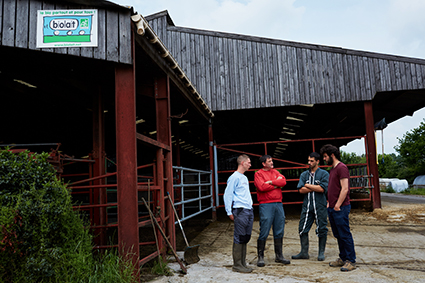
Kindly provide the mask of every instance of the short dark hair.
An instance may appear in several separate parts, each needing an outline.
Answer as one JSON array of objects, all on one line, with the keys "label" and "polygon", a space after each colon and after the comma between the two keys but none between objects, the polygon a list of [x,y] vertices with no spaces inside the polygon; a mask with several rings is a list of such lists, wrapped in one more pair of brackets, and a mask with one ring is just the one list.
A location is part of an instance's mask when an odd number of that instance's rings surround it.
[{"label": "short dark hair", "polygon": [[261,163],[264,163],[268,160],[266,159],[272,158],[270,155],[264,155],[260,157],[259,160]]},{"label": "short dark hair", "polygon": [[311,152],[313,153],[310,153],[309,157],[313,158],[317,161],[321,160],[320,159],[320,154],[316,152]]},{"label": "short dark hair", "polygon": [[335,158],[339,160],[340,160],[340,153],[339,149],[335,146],[330,144],[326,144],[321,148],[320,153],[322,156],[325,152],[328,156],[331,156],[331,154],[334,154]]}]

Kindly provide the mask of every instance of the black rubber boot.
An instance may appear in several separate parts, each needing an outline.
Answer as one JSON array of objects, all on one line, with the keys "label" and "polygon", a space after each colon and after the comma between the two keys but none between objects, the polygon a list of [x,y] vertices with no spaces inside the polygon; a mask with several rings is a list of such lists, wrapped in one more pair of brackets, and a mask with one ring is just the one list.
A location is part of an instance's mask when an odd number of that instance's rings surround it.
[{"label": "black rubber boot", "polygon": [[309,241],[308,234],[302,234],[302,236],[300,236],[301,250],[301,251],[299,254],[292,256],[292,259],[309,259],[309,253],[308,255],[309,245]]},{"label": "black rubber boot", "polygon": [[274,239],[275,257],[275,262],[281,263],[284,264],[290,264],[290,261],[286,259],[283,257],[282,248],[283,238],[276,238],[278,239]]},{"label": "black rubber boot", "polygon": [[325,250],[327,238],[327,236],[322,236],[324,237],[319,237],[319,246],[318,261],[324,261],[325,257]]},{"label": "black rubber boot", "polygon": [[266,241],[258,240],[257,241],[257,251],[258,257],[257,266],[259,267],[263,267],[265,266],[264,257],[264,252]]},{"label": "black rubber boot", "polygon": [[247,244],[242,244],[242,251],[241,260],[242,266],[248,269],[250,273],[251,271],[252,273],[252,268],[248,267],[247,268],[246,259]]},{"label": "black rubber boot", "polygon": [[247,268],[242,265],[242,244],[237,244],[233,243],[233,259],[234,263],[232,269],[233,271],[238,272],[244,273],[248,273],[252,272],[252,269]]}]

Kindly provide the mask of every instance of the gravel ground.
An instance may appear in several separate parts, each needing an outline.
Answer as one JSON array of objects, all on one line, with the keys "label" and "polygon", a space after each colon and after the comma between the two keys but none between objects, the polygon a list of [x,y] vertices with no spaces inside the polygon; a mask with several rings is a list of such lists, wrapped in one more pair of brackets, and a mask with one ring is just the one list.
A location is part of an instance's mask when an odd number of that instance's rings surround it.
[{"label": "gravel ground", "polygon": [[[188,273],[184,275],[180,273],[180,266],[170,257],[169,267],[174,270],[174,275],[159,277],[150,282],[156,283],[169,282],[206,282],[318,282],[425,282],[425,204],[402,204],[383,200],[381,209],[376,209],[372,212],[356,209],[350,215],[350,224],[354,239],[357,257],[357,269],[350,272],[342,272],[337,268],[330,267],[328,263],[338,257],[338,251],[337,242],[333,237],[329,227],[328,241],[326,251],[326,258],[324,262],[317,261],[317,238],[314,231],[310,231],[310,260],[292,260],[290,265],[282,265],[274,262],[274,252],[272,234],[268,238],[265,254],[266,266],[261,268],[256,266],[257,257],[256,250],[256,242],[259,232],[259,223],[255,220],[252,238],[248,245],[247,262],[254,270],[251,274],[232,273],[232,249],[233,223],[225,218],[221,219],[210,224],[190,242],[191,245],[200,244],[199,255],[201,259],[198,263],[187,266]],[[293,255],[299,252],[300,246],[297,232],[298,222],[298,215],[287,215],[284,240],[284,256],[289,259]],[[178,252],[182,258],[184,252]]]}]

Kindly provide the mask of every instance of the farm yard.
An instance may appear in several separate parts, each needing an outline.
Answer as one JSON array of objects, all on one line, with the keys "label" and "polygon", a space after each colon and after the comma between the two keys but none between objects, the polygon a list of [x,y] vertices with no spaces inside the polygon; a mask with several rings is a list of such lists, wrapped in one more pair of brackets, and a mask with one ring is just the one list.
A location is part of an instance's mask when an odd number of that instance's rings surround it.
[{"label": "farm yard", "polygon": [[[291,264],[286,266],[275,263],[271,234],[268,239],[265,254],[266,266],[262,268],[256,266],[257,257],[256,248],[256,242],[259,232],[259,222],[255,220],[252,238],[248,245],[247,262],[254,271],[249,274],[244,274],[232,272],[232,243],[233,223],[224,216],[209,225],[189,243],[193,245],[200,244],[199,255],[201,259],[198,263],[187,266],[188,272],[185,276],[179,273],[179,265],[170,258],[169,267],[175,270],[174,275],[170,277],[161,277],[154,280],[155,283],[172,282],[270,282],[416,282],[423,282],[425,271],[425,204],[410,203],[404,204],[383,197],[382,208],[370,212],[360,209],[353,209],[350,215],[350,222],[355,244],[357,259],[357,269],[351,272],[343,273],[337,268],[329,267],[328,262],[338,257],[338,250],[336,241],[329,229],[328,240],[325,254],[326,258],[324,262],[317,261],[317,238],[314,231],[310,231],[310,260],[291,260]],[[298,221],[297,211],[287,211],[284,242],[284,255],[286,259],[299,252],[300,245],[297,233]],[[420,199],[425,203],[425,198]]]}]

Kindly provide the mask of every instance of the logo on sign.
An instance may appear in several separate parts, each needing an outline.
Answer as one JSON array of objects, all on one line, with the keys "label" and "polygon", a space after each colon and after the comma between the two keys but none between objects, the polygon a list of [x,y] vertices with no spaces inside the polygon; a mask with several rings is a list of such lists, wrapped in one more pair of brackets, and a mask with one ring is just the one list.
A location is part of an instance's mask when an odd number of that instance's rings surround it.
[{"label": "logo on sign", "polygon": [[75,30],[78,26],[78,20],[76,19],[55,19],[50,22],[50,28],[53,30]]}]

